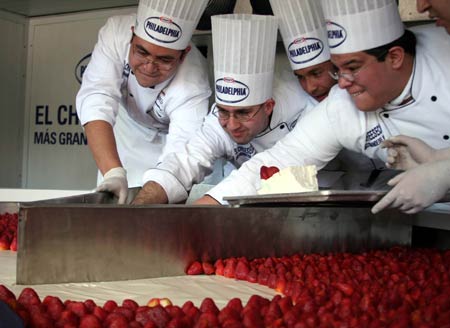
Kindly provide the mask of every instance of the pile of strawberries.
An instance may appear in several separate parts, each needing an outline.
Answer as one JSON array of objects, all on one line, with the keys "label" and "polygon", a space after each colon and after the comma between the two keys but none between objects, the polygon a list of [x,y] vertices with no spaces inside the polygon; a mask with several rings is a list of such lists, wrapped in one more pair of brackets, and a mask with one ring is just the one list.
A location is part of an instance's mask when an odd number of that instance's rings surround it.
[{"label": "pile of strawberries", "polygon": [[33,289],[24,288],[18,298],[4,286],[0,285],[0,299],[8,304],[23,320],[27,327],[90,327],[145,327],[224,327],[229,328],[252,327],[392,327],[450,327],[450,250],[414,249],[403,247],[395,247],[388,250],[377,250],[359,254],[341,253],[323,255],[315,254],[296,255],[278,258],[273,257],[250,260],[243,258],[218,259],[214,264],[206,262],[194,262],[187,270],[188,274],[216,274],[230,278],[262,284],[275,289],[284,295],[277,295],[270,300],[254,294],[244,306],[239,298],[231,299],[224,308],[219,309],[211,298],[205,298],[198,308],[190,300],[181,306],[174,305],[167,299],[153,299],[143,306],[139,306],[134,300],[126,299],[119,305],[113,301],[108,301],[101,307],[91,300],[81,301],[61,301],[58,297],[47,296],[41,301]]},{"label": "pile of strawberries", "polygon": [[0,250],[8,250],[17,251],[17,238],[18,216],[17,212],[13,214],[9,213],[0,214]]},{"label": "pile of strawberries", "polygon": [[388,250],[377,250],[360,254],[340,253],[324,255],[315,254],[295,255],[288,257],[255,259],[250,261],[245,258],[218,259],[213,265],[207,262],[195,262],[187,269],[188,274],[214,274],[264,285],[276,290],[284,295],[283,302],[292,303],[292,308],[288,309],[284,306],[275,311],[275,316],[268,316],[261,312],[262,327],[450,327],[450,250],[442,251],[427,249],[414,249],[403,247],[395,247]]}]

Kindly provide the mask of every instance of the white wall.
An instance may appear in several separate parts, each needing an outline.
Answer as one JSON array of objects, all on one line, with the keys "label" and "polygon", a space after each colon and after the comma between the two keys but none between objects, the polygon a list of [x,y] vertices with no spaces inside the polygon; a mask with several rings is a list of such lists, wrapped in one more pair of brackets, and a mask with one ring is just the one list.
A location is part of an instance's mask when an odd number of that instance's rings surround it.
[{"label": "white wall", "polygon": [[0,54],[0,161],[0,187],[17,187],[21,185],[21,171],[22,155],[21,151],[23,142],[23,101],[25,57],[25,42],[26,22],[23,18],[5,13],[0,12],[0,43],[1,47]]},{"label": "white wall", "polygon": [[133,12],[137,9],[131,7],[118,10],[106,10],[67,15],[61,15],[30,19],[28,34],[27,82],[25,102],[25,120],[24,135],[25,145],[23,153],[23,187],[30,188],[69,189],[91,189],[95,187],[97,171],[95,163],[88,148],[86,138],[76,115],[75,98],[80,86],[79,80],[83,71],[89,60],[89,56],[97,40],[98,31],[109,16]]}]

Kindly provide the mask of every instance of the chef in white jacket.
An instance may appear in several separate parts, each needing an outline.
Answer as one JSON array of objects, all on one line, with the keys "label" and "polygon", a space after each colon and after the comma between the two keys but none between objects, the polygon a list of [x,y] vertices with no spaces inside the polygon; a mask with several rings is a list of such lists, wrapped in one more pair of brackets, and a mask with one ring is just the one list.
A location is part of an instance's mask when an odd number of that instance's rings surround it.
[{"label": "chef in white jacket", "polygon": [[[405,213],[412,214],[428,207],[445,196],[450,190],[450,148],[438,149],[434,149],[419,139],[400,135],[386,140],[383,144],[388,150],[387,164],[391,167],[407,171],[400,174],[387,183],[393,188],[372,208],[372,213],[377,213],[385,208],[389,207],[398,208]],[[435,20],[436,25],[444,28],[450,35],[450,2],[446,0],[417,0],[417,10],[421,13],[427,11],[431,20]]]},{"label": "chef in white jacket", "polygon": [[270,149],[255,156],[210,191],[196,204],[211,204],[224,203],[223,196],[254,195],[260,185],[259,169],[263,165],[274,165],[280,168],[310,164],[315,164],[320,169],[343,148],[360,152],[371,158],[386,160],[386,151],[379,146],[383,141],[393,135],[404,134],[419,137],[433,147],[441,149],[450,146],[450,132],[449,128],[450,114],[449,101],[450,77],[450,40],[444,32],[433,26],[420,26],[405,32],[395,1],[363,0],[322,0],[326,20],[332,61],[339,70],[330,73],[338,80],[338,85],[331,90],[329,96],[299,121],[294,130]]},{"label": "chef in white jacket", "polygon": [[154,166],[168,153],[182,150],[186,142],[200,126],[208,110],[208,103],[211,92],[208,80],[208,71],[205,59],[199,51],[190,41],[193,32],[207,4],[207,0],[140,0],[137,14],[111,17],[99,32],[98,41],[93,51],[91,60],[83,76],[81,88],[77,94],[76,103],[78,115],[87,135],[88,143],[103,179],[97,189],[99,191],[110,191],[117,195],[120,203],[125,203],[129,187],[142,186],[143,173],[149,168]]},{"label": "chef in white jacket", "polygon": [[[335,67],[330,60],[330,53],[328,45],[326,25],[320,1],[314,0],[270,0],[270,4],[274,14],[279,20],[280,31],[290,65],[302,88],[312,97],[316,105],[327,97],[331,88],[338,82],[330,76],[329,71],[334,71]],[[392,176],[393,172],[385,169],[385,165],[382,161],[370,158],[358,152],[343,149],[333,160],[320,170],[319,181],[321,187],[328,187],[350,189],[383,189],[387,179]]]},{"label": "chef in white jacket", "polygon": [[237,167],[256,154],[272,146],[292,129],[303,112],[313,107],[310,97],[301,89],[293,75],[274,77],[274,71],[278,20],[272,16],[231,14],[212,16],[212,26],[215,90],[215,102],[201,129],[187,144],[184,151],[168,154],[157,167],[147,171],[144,176],[146,183],[134,200],[133,204],[156,203],[177,203],[185,200],[193,184],[201,182],[205,176],[211,172],[215,161],[220,158],[225,158]]}]

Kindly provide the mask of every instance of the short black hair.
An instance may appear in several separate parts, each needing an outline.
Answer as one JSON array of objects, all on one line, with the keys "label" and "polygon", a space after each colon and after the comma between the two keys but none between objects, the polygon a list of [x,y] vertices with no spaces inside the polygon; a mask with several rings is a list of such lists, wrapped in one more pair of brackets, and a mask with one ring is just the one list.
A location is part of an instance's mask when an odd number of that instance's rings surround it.
[{"label": "short black hair", "polygon": [[363,51],[368,54],[376,57],[380,62],[385,60],[386,56],[388,52],[392,47],[397,46],[402,47],[406,53],[412,55],[410,56],[415,56],[416,52],[416,37],[412,31],[406,29],[403,35],[399,38],[395,40],[388,44],[378,47]]}]

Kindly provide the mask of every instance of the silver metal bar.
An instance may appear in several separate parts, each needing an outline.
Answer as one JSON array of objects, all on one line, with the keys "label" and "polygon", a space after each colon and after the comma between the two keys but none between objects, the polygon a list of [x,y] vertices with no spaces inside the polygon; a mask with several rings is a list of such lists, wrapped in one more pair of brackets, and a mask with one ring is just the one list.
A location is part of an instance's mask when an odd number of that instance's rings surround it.
[{"label": "silver metal bar", "polygon": [[409,245],[411,241],[411,217],[390,210],[373,217],[369,207],[248,207],[234,208],[230,207],[162,206],[122,206],[106,204],[87,204],[87,197],[74,196],[69,201],[79,203],[63,204],[56,201],[21,204],[19,215],[19,242],[17,264],[17,284],[46,284],[51,283],[123,280],[183,275],[187,266],[194,260],[210,261],[233,256],[245,256],[250,259],[260,257],[289,255],[294,253],[329,252],[352,252],[395,245]]}]

